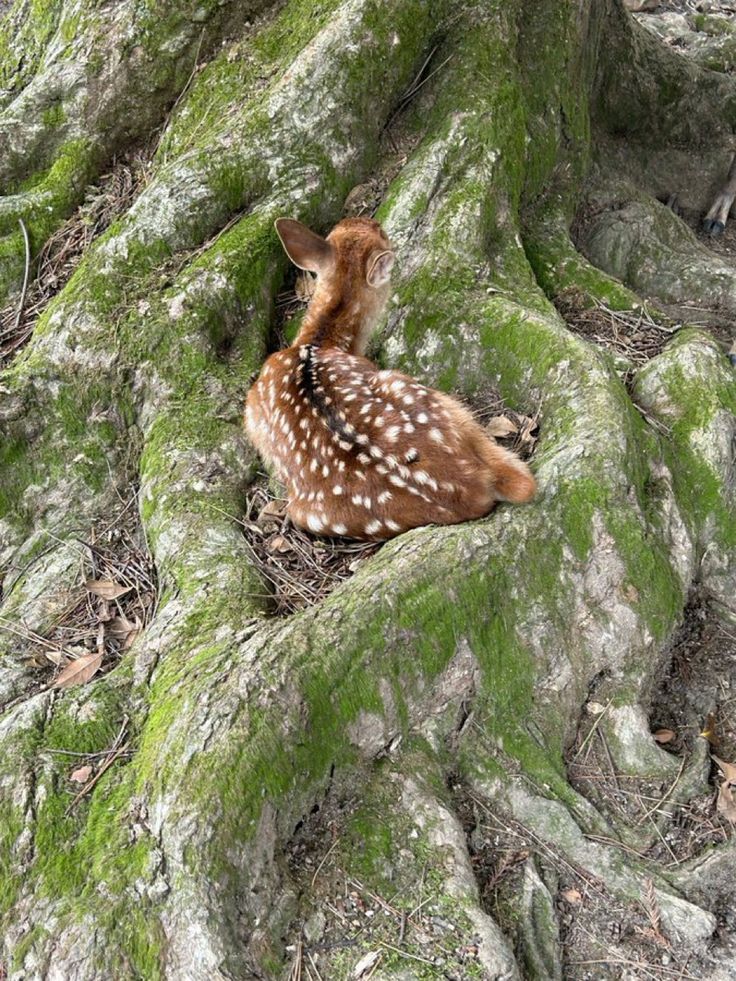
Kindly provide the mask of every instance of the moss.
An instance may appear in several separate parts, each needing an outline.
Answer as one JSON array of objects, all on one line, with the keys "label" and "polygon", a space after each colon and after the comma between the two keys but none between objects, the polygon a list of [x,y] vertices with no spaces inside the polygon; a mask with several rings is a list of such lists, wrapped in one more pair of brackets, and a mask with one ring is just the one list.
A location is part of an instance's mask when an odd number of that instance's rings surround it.
[{"label": "moss", "polygon": [[292,0],[276,15],[273,22],[250,38],[233,43],[221,51],[199,74],[192,85],[185,103],[171,122],[157,152],[158,159],[170,160],[196,145],[208,147],[223,124],[223,118],[232,111],[235,92],[243,93],[240,109],[242,113],[261,97],[265,88],[264,81],[280,75],[309,41],[329,19],[338,4],[335,0],[324,0],[318,6],[305,0]]},{"label": "moss", "polygon": [[21,90],[33,76],[37,69],[47,45],[55,31],[63,5],[63,0],[16,0],[13,5],[0,22],[0,88],[15,93]]}]

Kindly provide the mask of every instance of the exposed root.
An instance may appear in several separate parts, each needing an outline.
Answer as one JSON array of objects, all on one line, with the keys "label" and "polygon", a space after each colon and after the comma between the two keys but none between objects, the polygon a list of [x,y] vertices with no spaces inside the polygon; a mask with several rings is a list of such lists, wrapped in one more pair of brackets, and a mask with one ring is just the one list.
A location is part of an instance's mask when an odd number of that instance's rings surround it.
[{"label": "exposed root", "polygon": [[[158,599],[158,588],[156,570],[146,544],[141,538],[137,515],[138,495],[133,491],[127,501],[121,500],[121,509],[106,523],[91,530],[89,540],[78,538],[74,541],[79,555],[79,568],[76,583],[70,585],[65,602],[42,636],[22,625],[0,618],[0,629],[10,633],[18,640],[26,662],[31,668],[46,669],[52,664],[59,672],[75,659],[94,653],[102,653],[101,673],[112,669],[155,616]],[[47,684],[53,683],[55,675],[47,671],[39,677]]]},{"label": "exposed root", "polygon": [[18,315],[18,303],[15,299],[0,311],[0,370],[28,342],[39,318],[52,298],[61,291],[71,277],[89,246],[117,217],[126,212],[145,185],[148,178],[148,161],[144,155],[140,154],[118,162],[110,172],[102,176],[96,186],[89,188],[84,201],[73,215],[52,234],[45,244],[36,262],[36,273]]}]

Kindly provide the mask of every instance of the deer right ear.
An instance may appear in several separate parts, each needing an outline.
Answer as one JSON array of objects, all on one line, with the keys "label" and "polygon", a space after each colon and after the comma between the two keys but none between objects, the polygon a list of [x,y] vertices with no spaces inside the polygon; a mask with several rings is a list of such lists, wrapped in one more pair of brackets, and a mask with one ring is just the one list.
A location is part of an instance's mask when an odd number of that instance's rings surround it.
[{"label": "deer right ear", "polygon": [[285,218],[278,218],[275,223],[277,233],[287,254],[293,263],[301,269],[320,274],[324,274],[332,264],[333,260],[332,246],[324,239],[297,220]]}]

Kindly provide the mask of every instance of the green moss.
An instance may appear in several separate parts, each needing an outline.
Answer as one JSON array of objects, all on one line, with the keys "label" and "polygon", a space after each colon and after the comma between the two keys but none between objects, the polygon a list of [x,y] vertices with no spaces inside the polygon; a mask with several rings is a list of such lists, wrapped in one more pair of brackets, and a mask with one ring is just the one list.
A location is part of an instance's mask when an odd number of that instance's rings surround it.
[{"label": "green moss", "polygon": [[232,109],[236,92],[244,93],[239,111],[245,111],[260,99],[269,82],[280,75],[309,41],[329,19],[338,5],[337,0],[323,0],[317,5],[306,0],[291,0],[277,15],[272,23],[249,38],[234,43],[221,51],[199,74],[192,85],[185,103],[171,122],[157,152],[158,159],[169,160],[196,146],[209,147]]},{"label": "green moss", "polygon": [[47,45],[55,31],[63,5],[62,0],[16,0],[10,10],[0,21],[0,88],[15,93],[21,90],[33,76],[37,69]]}]

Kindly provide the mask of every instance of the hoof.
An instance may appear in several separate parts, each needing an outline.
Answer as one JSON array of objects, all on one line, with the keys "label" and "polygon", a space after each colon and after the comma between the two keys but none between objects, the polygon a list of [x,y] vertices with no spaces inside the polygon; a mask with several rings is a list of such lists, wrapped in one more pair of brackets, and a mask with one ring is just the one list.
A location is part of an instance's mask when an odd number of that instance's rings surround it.
[{"label": "hoof", "polygon": [[703,225],[705,231],[712,237],[718,237],[725,231],[725,223],[714,219],[705,219]]}]

